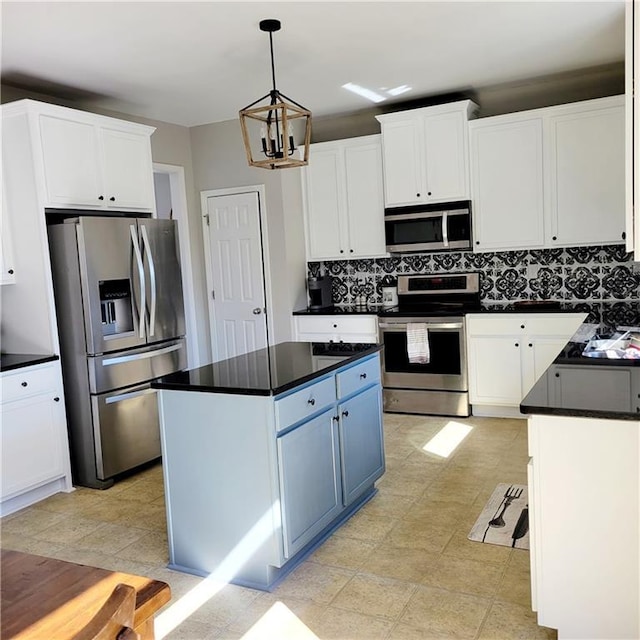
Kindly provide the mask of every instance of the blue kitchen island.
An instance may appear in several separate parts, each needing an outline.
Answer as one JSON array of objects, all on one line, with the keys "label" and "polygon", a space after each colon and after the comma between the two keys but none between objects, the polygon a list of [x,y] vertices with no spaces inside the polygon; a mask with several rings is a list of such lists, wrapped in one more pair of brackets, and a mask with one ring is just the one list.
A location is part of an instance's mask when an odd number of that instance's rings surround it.
[{"label": "blue kitchen island", "polygon": [[538,624],[558,629],[558,639],[619,639],[638,640],[640,633],[640,360],[586,357],[584,343],[569,342],[521,403],[521,412],[528,414],[529,465],[528,474],[531,554],[532,608],[538,612]]},{"label": "blue kitchen island", "polygon": [[336,363],[314,356],[311,343],[289,342],[198,368],[165,376],[152,383],[159,393],[163,463],[168,527],[170,568],[264,590],[270,589],[376,493],[374,483],[385,471],[383,440],[379,346],[368,344]]}]

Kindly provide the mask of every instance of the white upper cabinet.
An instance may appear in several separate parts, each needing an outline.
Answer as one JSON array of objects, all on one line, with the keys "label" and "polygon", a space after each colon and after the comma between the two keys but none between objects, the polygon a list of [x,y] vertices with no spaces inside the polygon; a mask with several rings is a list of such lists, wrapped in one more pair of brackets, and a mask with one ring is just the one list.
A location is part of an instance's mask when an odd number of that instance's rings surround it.
[{"label": "white upper cabinet", "polygon": [[382,161],[379,135],[313,144],[310,149],[309,164],[303,171],[303,184],[305,195],[305,224],[308,261],[382,256],[386,255],[384,235],[384,209],[382,189]]},{"label": "white upper cabinet", "polygon": [[82,207],[104,209],[154,211],[153,176],[150,139],[153,128],[105,118],[82,115],[80,119],[73,110],[66,110],[60,114],[41,114],[38,119],[42,152],[46,204],[52,207]]},{"label": "white upper cabinet", "polygon": [[13,244],[8,210],[7,206],[5,189],[3,184],[2,195],[2,209],[0,213],[0,285],[15,283],[15,269],[13,253]]},{"label": "white upper cabinet", "polygon": [[544,247],[544,191],[543,187],[542,118],[536,117],[525,118],[505,116],[498,118],[481,119],[470,123],[470,136],[473,204],[474,246],[476,250],[499,250]]},{"label": "white upper cabinet", "polygon": [[614,98],[613,100],[593,101],[554,110],[547,120],[548,140],[547,156],[549,175],[550,246],[592,245],[623,242],[625,226],[625,119],[623,99]]},{"label": "white upper cabinet", "polygon": [[453,103],[375,116],[381,124],[383,153],[385,206],[389,207],[444,202],[469,199],[467,124],[469,119],[475,116],[477,105],[470,101],[461,101]]},{"label": "white upper cabinet", "polygon": [[596,245],[623,242],[625,221],[624,96],[611,97],[475,120],[469,124],[474,241],[474,250],[481,251]]}]

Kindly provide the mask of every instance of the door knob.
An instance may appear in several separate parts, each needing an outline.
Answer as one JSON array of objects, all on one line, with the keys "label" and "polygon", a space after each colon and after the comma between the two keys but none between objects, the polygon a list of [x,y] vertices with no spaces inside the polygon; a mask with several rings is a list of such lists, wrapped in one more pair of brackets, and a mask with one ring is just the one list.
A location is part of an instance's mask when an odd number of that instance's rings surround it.
[{"label": "door knob", "polygon": [[260,315],[261,313],[261,308],[254,308],[252,313],[255,315]]}]

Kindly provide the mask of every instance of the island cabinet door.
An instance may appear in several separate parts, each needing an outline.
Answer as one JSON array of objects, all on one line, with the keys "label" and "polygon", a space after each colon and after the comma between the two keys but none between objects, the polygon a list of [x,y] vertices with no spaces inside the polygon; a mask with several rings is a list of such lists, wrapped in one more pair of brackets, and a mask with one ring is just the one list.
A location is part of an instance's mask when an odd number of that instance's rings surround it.
[{"label": "island cabinet door", "polygon": [[385,466],[381,414],[381,389],[379,385],[370,388],[339,405],[340,420],[339,431],[342,455],[341,459],[343,482],[343,498],[345,506],[349,505],[379,478],[384,472]]},{"label": "island cabinet door", "polygon": [[334,407],[278,438],[278,448],[281,501],[284,537],[284,550],[286,559],[292,557],[329,524],[342,510],[342,491],[339,462],[339,447],[336,417]]}]

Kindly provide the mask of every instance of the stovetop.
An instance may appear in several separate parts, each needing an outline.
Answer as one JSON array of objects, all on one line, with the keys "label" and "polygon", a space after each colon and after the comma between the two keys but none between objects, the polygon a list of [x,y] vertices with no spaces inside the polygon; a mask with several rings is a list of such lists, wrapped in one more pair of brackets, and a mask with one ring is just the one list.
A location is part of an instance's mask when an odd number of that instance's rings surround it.
[{"label": "stovetop", "polygon": [[474,303],[463,304],[453,303],[449,304],[445,303],[439,303],[419,305],[400,305],[391,308],[378,310],[378,317],[433,317],[456,316],[462,316],[468,313],[478,312],[482,309],[480,303]]}]

